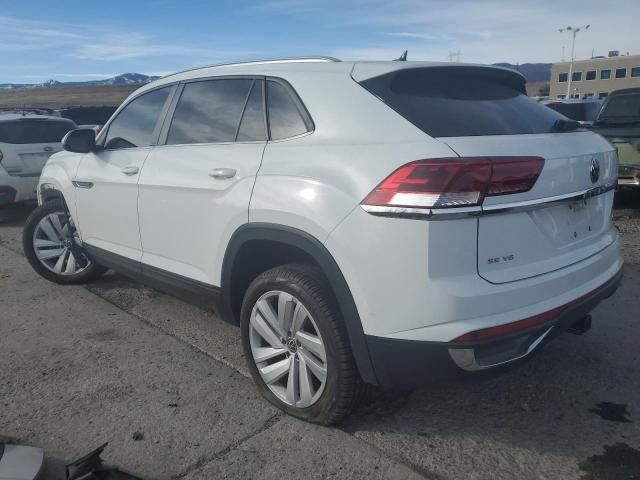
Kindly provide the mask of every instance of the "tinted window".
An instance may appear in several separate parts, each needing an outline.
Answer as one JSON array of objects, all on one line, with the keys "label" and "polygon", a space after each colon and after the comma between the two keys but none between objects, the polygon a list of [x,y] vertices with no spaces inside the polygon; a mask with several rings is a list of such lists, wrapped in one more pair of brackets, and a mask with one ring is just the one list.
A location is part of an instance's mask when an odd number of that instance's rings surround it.
[{"label": "tinted window", "polygon": [[595,80],[596,78],[596,71],[587,71],[586,74],[586,80]]},{"label": "tinted window", "polygon": [[363,81],[361,85],[383,101],[391,108],[429,135],[439,137],[549,133],[556,120],[564,117],[527,97],[524,92],[524,79],[513,73],[496,69],[465,67],[426,68],[401,70]]},{"label": "tinted window", "polygon": [[558,81],[561,82],[567,82],[568,78],[568,74],[566,73],[560,73],[558,77]]},{"label": "tinted window", "polygon": [[617,70],[616,68],[615,77],[618,78],[625,78],[626,76],[626,68],[618,68]]},{"label": "tinted window", "polygon": [[640,77],[640,67],[633,67],[631,71],[631,77]]},{"label": "tinted window", "polygon": [[77,127],[73,122],[65,120],[51,120],[45,119],[37,120],[24,120],[5,122],[0,122],[0,143],[20,144],[43,143],[59,143],[66,133]]},{"label": "tinted window", "polygon": [[573,120],[582,121],[586,120],[584,104],[580,103],[565,103],[560,102],[556,103],[550,103],[546,105],[552,109]]},{"label": "tinted window", "polygon": [[598,119],[599,121],[609,119],[616,120],[630,120],[635,121],[640,120],[640,94],[623,94],[610,97],[608,102],[605,106]]},{"label": "tinted window", "polygon": [[151,145],[154,140],[152,136],[164,105],[173,87],[166,87],[145,94],[135,99],[126,106],[110,124],[105,143],[105,147],[109,149],[144,147]]},{"label": "tinted window", "polygon": [[253,81],[249,79],[222,79],[190,83],[186,84],[176,107],[168,134],[167,144],[180,144],[230,142],[234,142],[243,109]]},{"label": "tinted window", "polygon": [[609,69],[604,69],[606,70],[601,70],[600,74],[600,78],[603,79],[610,79],[611,75],[611,70]]},{"label": "tinted window", "polygon": [[269,123],[271,139],[276,140],[291,137],[302,134],[310,130],[303,117],[302,107],[295,101],[284,86],[278,82],[268,81],[268,101]]},{"label": "tinted window", "polygon": [[575,82],[581,81],[582,76],[582,72],[573,72],[572,75],[572,81]]},{"label": "tinted window", "polygon": [[244,111],[238,132],[237,141],[262,141],[266,140],[265,118],[263,104],[263,81],[259,80],[254,82],[251,92]]},{"label": "tinted window", "polygon": [[601,99],[606,98],[608,96],[608,92],[600,92],[598,96]]}]

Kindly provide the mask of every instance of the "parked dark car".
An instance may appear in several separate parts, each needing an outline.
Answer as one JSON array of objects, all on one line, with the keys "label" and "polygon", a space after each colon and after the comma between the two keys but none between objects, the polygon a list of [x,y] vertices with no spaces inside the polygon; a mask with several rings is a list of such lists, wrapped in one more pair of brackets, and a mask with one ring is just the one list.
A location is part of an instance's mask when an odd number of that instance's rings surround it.
[{"label": "parked dark car", "polygon": [[586,100],[582,101],[576,100],[552,100],[543,102],[546,106],[571,119],[579,122],[584,126],[591,126],[600,111],[602,104],[600,100]]},{"label": "parked dark car", "polygon": [[617,149],[619,160],[619,168],[618,185],[623,188],[640,188],[640,88],[630,88],[612,92],[606,99],[593,127],[594,131],[604,136]]}]

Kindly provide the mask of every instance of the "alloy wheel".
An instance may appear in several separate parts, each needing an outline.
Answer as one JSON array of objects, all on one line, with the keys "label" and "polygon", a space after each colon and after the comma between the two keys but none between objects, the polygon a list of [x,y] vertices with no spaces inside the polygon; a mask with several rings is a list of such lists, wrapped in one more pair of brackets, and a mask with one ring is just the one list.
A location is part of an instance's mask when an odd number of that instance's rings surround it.
[{"label": "alloy wheel", "polygon": [[33,236],[33,248],[40,263],[53,273],[65,276],[78,274],[86,269],[90,263],[88,259],[79,246],[79,239],[68,216],[63,212],[54,212],[43,217],[36,226]]},{"label": "alloy wheel", "polygon": [[288,405],[300,408],[311,407],[320,397],[327,381],[327,356],[323,341],[314,319],[298,298],[284,291],[269,291],[261,296],[252,309],[249,325],[249,337],[252,355],[260,376],[274,395]]}]

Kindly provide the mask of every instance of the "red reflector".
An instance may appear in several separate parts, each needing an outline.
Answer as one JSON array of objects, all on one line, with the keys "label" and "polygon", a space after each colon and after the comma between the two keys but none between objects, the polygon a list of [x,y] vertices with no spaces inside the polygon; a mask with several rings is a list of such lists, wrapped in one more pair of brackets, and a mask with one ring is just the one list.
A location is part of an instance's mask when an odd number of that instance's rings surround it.
[{"label": "red reflector", "polygon": [[377,206],[386,206],[410,208],[443,208],[476,206],[481,205],[486,196],[502,195],[525,192],[533,187],[544,165],[544,159],[539,157],[468,157],[437,159],[413,162],[399,168],[374,189],[363,201],[362,205]]}]

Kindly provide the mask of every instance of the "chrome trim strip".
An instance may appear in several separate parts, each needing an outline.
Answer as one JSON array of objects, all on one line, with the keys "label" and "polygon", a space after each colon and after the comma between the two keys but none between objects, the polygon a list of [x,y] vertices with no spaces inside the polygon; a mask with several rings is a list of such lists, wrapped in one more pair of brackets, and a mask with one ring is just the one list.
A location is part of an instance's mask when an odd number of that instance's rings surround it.
[{"label": "chrome trim strip", "polygon": [[616,184],[606,184],[594,188],[540,199],[536,199],[488,206],[458,207],[439,209],[383,206],[371,205],[361,205],[362,209],[373,215],[379,216],[429,220],[444,220],[483,216],[534,210],[583,200],[603,194],[616,188]]},{"label": "chrome trim strip", "polygon": [[83,188],[88,189],[93,187],[93,182],[79,181],[72,181],[73,186],[79,188]]}]

